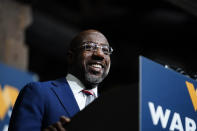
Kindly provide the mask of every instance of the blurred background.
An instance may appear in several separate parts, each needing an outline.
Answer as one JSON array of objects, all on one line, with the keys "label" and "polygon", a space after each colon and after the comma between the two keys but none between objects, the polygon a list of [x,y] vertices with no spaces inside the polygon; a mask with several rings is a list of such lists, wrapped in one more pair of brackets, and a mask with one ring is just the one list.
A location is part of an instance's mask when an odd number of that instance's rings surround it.
[{"label": "blurred background", "polygon": [[[112,66],[110,74],[105,83],[108,84],[118,85],[125,84],[127,85],[138,81],[138,56],[142,55],[165,64],[169,63],[184,68],[188,72],[193,73],[197,72],[195,59],[196,55],[196,50],[195,45],[197,41],[196,37],[197,21],[197,3],[193,0],[140,0],[136,1],[122,0],[66,0],[50,0],[46,1],[34,0],[1,0],[0,5],[1,14],[0,27],[2,28],[0,36],[1,52],[1,58],[2,62],[12,65],[16,64],[18,58],[23,60],[18,60],[21,65],[17,65],[20,69],[36,73],[38,76],[40,81],[55,79],[62,76],[65,76],[66,66],[65,60],[66,54],[66,50],[70,41],[76,34],[82,30],[91,28],[99,30],[105,34],[114,50],[112,57]],[[19,53],[15,55],[13,53],[12,59],[6,61],[5,58],[8,54],[3,46],[7,46],[6,42],[15,45],[22,42],[24,47],[17,47],[11,50]],[[6,48],[8,51],[11,46]],[[15,62],[6,62],[12,60]],[[26,50],[23,49],[25,46]]]}]

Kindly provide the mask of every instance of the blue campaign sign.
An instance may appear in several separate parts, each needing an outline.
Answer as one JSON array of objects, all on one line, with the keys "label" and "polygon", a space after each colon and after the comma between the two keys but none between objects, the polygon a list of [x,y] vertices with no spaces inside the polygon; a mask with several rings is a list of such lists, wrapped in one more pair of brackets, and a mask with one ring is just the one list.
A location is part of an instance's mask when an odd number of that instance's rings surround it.
[{"label": "blue campaign sign", "polygon": [[197,83],[196,81],[163,66],[146,58],[141,56],[140,59],[140,131],[196,131],[197,114],[196,109],[197,111],[197,92],[196,94]]},{"label": "blue campaign sign", "polygon": [[7,131],[8,127],[9,120],[11,115],[12,109],[19,92],[23,86],[29,82],[36,81],[37,81],[36,76],[35,74],[30,73],[21,71],[14,68],[8,66],[4,64],[0,63],[0,131]]}]

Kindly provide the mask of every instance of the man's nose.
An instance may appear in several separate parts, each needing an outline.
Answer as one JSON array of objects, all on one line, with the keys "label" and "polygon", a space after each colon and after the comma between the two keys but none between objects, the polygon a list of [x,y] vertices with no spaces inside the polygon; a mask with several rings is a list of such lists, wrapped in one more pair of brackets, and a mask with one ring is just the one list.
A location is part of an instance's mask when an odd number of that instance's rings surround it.
[{"label": "man's nose", "polygon": [[95,58],[101,60],[103,60],[105,56],[105,55],[101,48],[97,48],[97,50],[93,52],[94,59]]}]

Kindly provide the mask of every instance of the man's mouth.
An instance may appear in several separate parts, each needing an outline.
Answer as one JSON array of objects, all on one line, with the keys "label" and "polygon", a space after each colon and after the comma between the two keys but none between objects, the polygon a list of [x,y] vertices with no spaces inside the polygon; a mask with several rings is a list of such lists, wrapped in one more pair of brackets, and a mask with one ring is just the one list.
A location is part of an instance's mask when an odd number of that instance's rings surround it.
[{"label": "man's mouth", "polygon": [[104,66],[100,63],[92,63],[90,64],[89,65],[90,71],[95,74],[101,74],[103,72],[103,68]]}]

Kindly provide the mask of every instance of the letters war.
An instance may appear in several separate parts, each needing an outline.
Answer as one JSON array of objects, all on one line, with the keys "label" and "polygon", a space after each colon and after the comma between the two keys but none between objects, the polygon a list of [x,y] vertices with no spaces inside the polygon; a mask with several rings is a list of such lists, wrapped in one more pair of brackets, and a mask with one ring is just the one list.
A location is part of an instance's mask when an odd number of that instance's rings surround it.
[{"label": "letters war", "polygon": [[[164,113],[162,106],[158,105],[156,108],[153,102],[148,102],[149,109],[152,120],[154,126],[160,126],[159,122],[159,120],[161,124],[161,128],[166,129],[168,130],[169,127],[169,130],[170,131],[196,131],[196,124],[194,120],[188,117],[185,117],[184,120],[184,124],[182,121],[179,113],[175,112],[173,113],[175,114],[172,114],[171,110],[170,109],[166,109]],[[170,115],[172,115],[174,116],[170,117]],[[172,118],[170,121],[169,117],[170,118]]]}]

